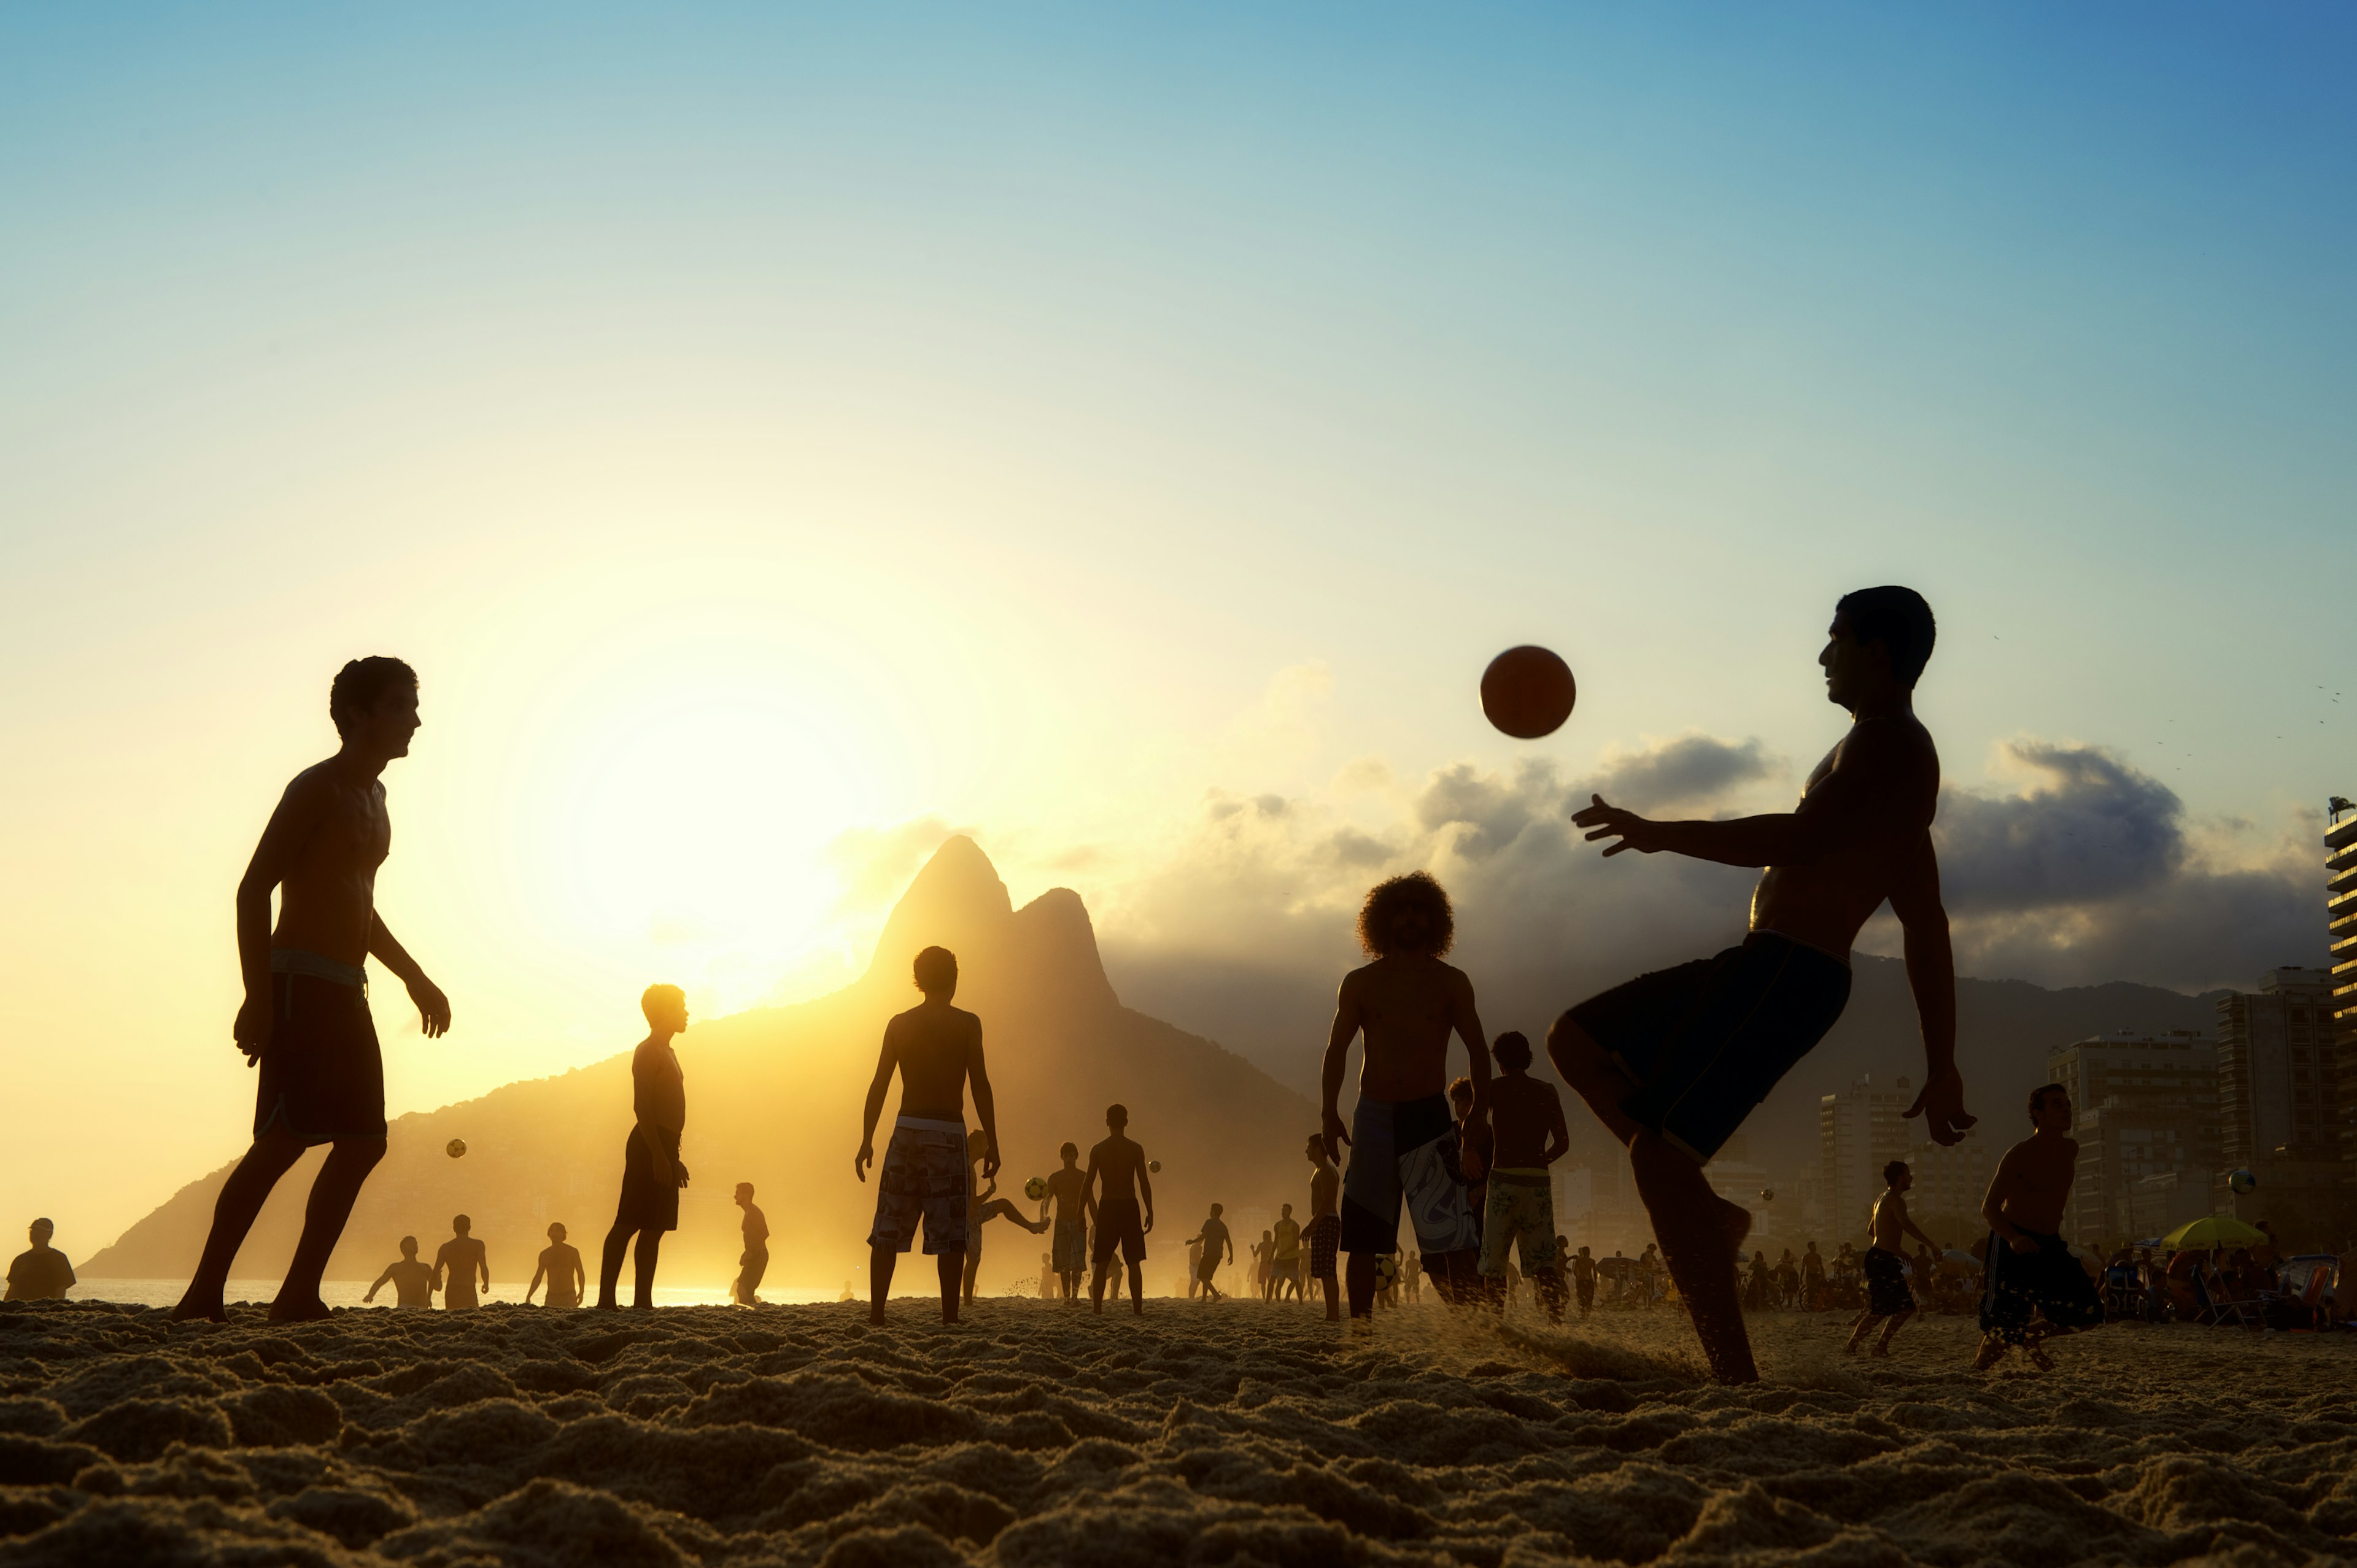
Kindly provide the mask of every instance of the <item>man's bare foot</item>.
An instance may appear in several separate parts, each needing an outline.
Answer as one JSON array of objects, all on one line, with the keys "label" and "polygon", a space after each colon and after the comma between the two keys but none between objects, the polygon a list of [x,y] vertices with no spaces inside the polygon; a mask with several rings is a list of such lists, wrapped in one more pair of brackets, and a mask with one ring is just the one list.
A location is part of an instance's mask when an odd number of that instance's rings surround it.
[{"label": "man's bare foot", "polygon": [[1886,1340],[1876,1344],[1867,1354],[1871,1357],[1888,1359],[1890,1354],[1889,1346]]},{"label": "man's bare foot", "polygon": [[2004,1340],[1994,1333],[1985,1336],[1975,1359],[1974,1365],[1975,1370],[1986,1370],[1992,1369],[2004,1358],[2007,1348]]},{"label": "man's bare foot", "polygon": [[868,1316],[868,1322],[871,1326],[883,1327],[886,1323],[886,1316],[880,1305],[872,1307]]},{"label": "man's bare foot", "polygon": [[2050,1372],[2055,1369],[2056,1364],[2051,1356],[2039,1343],[2029,1343],[2024,1346],[2025,1354],[2036,1369],[2042,1372]]},{"label": "man's bare foot", "polygon": [[268,1321],[274,1323],[290,1323],[322,1320],[330,1316],[330,1309],[314,1294],[310,1295],[290,1299],[283,1295],[274,1301],[268,1311]]},{"label": "man's bare foot", "polygon": [[228,1320],[225,1307],[218,1294],[199,1300],[192,1294],[185,1296],[167,1315],[168,1320],[177,1322],[200,1320],[225,1324]]}]

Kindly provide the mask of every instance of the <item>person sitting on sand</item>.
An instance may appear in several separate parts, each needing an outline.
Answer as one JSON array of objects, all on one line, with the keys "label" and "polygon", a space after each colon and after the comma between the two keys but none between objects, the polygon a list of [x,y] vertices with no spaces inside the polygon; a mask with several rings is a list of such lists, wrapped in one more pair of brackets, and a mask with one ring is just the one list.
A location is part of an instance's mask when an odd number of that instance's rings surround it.
[{"label": "person sitting on sand", "polygon": [[1063,1300],[1079,1300],[1082,1281],[1088,1266],[1087,1243],[1092,1209],[1089,1200],[1086,1173],[1079,1167],[1077,1144],[1067,1141],[1059,1149],[1063,1166],[1047,1178],[1048,1194],[1042,1200],[1041,1218],[1046,1219],[1050,1204],[1054,1209],[1054,1230],[1051,1258],[1054,1271],[1060,1283]]},{"label": "person sitting on sand", "polygon": [[1134,1313],[1143,1316],[1142,1263],[1146,1255],[1145,1238],[1153,1226],[1153,1200],[1146,1158],[1141,1146],[1125,1136],[1129,1112],[1117,1102],[1108,1107],[1105,1118],[1110,1135],[1091,1149],[1083,1192],[1093,1194],[1092,1206],[1097,1223],[1093,1245],[1092,1311],[1102,1313],[1109,1264],[1117,1248],[1125,1264]]},{"label": "person sitting on sand", "polygon": [[1307,1155],[1314,1169],[1310,1190],[1312,1219],[1306,1234],[1308,1244],[1307,1266],[1311,1279],[1322,1287],[1328,1322],[1340,1322],[1341,1292],[1336,1275],[1341,1230],[1338,1210],[1340,1175],[1333,1164],[1322,1135],[1312,1133],[1308,1140]]},{"label": "person sitting on sand", "polygon": [[1201,1251],[1198,1274],[1205,1305],[1224,1298],[1214,1283],[1214,1277],[1222,1262],[1222,1249],[1227,1262],[1233,1262],[1232,1242],[1227,1227],[1222,1219],[1223,1205],[1214,1202],[1198,1237],[1192,1240],[1200,1243]]},{"label": "person sitting on sand", "polygon": [[573,1309],[579,1305],[586,1291],[586,1269],[579,1252],[567,1242],[567,1228],[560,1222],[552,1222],[545,1231],[551,1244],[539,1254],[533,1274],[522,1297],[524,1305],[531,1305],[533,1291],[546,1280],[545,1305],[552,1308]]},{"label": "person sitting on sand", "polygon": [[439,1247],[434,1267],[437,1289],[443,1294],[445,1311],[471,1310],[479,1305],[478,1289],[488,1291],[490,1283],[485,1243],[471,1236],[471,1221],[468,1215],[458,1214],[452,1220],[454,1236]]},{"label": "person sitting on sand", "polygon": [[921,1212],[926,1252],[936,1256],[944,1324],[958,1322],[963,1260],[968,1242],[968,1175],[964,1098],[969,1080],[986,1147],[982,1173],[994,1179],[998,1169],[994,1099],[985,1066],[980,1021],[975,1015],[952,1005],[959,977],[954,954],[936,945],[916,954],[912,976],[924,1002],[889,1020],[864,1108],[863,1135],[854,1171],[863,1183],[874,1156],[873,1133],[895,1070],[901,1074],[902,1101],[879,1176],[876,1215],[871,1230],[870,1323],[882,1326],[898,1255],[913,1243]]},{"label": "person sitting on sand", "polygon": [[[1396,1253],[1403,1201],[1409,1210],[1419,1249],[1444,1300],[1473,1300],[1479,1291],[1479,1228],[1462,1184],[1483,1175],[1478,1157],[1463,1148],[1446,1091],[1449,1036],[1462,1037],[1469,1058],[1468,1122],[1483,1121],[1491,1068],[1469,978],[1442,960],[1453,943],[1453,914],[1445,889],[1426,872],[1389,878],[1370,891],[1360,914],[1357,934],[1371,961],[1345,975],[1321,1071],[1322,1134],[1329,1161],[1351,1146],[1342,1209],[1351,1316],[1363,1322],[1372,1308],[1376,1257]],[[1346,1133],[1338,1107],[1351,1043],[1363,1034],[1364,1054],[1351,1128]]]},{"label": "person sitting on sand", "polygon": [[69,1290],[78,1281],[65,1255],[50,1245],[55,1227],[50,1219],[43,1218],[35,1219],[28,1228],[29,1249],[14,1258],[7,1272],[5,1301],[65,1300]]},{"label": "person sitting on sand", "polygon": [[[1910,1232],[1930,1247],[1932,1239],[1910,1219],[1904,1196],[1912,1187],[1911,1170],[1905,1161],[1891,1160],[1883,1168],[1887,1188],[1875,1204],[1870,1221],[1872,1244],[1864,1257],[1862,1265],[1867,1291],[1867,1304],[1855,1323],[1844,1348],[1846,1354],[1857,1354],[1878,1319],[1889,1319],[1883,1334],[1868,1354],[1887,1358],[1891,1341],[1917,1310],[1917,1301],[1909,1289],[1903,1250],[1906,1236]],[[1928,1273],[1921,1280],[1928,1292]]]},{"label": "person sitting on sand", "polygon": [[1571,1272],[1580,1314],[1585,1318],[1592,1310],[1595,1294],[1598,1269],[1589,1246],[1581,1245],[1572,1262]]},{"label": "person sitting on sand", "polygon": [[1555,1219],[1547,1166],[1568,1151],[1569,1142],[1560,1099],[1554,1085],[1531,1076],[1532,1047],[1523,1034],[1510,1031],[1499,1036],[1491,1048],[1499,1072],[1490,1085],[1488,1127],[1492,1147],[1478,1151],[1488,1166],[1487,1214],[1481,1240],[1480,1270],[1491,1281],[1501,1280],[1510,1272],[1509,1255],[1518,1250],[1522,1272],[1552,1320],[1561,1321],[1562,1300],[1550,1287],[1556,1262]]},{"label": "person sitting on sand", "polygon": [[963,1301],[967,1306],[974,1304],[979,1267],[982,1260],[984,1228],[990,1219],[1005,1217],[1036,1235],[1049,1229],[1045,1218],[1037,1222],[1027,1219],[1012,1200],[996,1197],[995,1175],[986,1180],[974,1176],[974,1168],[987,1159],[994,1173],[997,1167],[993,1139],[988,1132],[978,1128],[968,1134],[967,1243],[963,1268]]},{"label": "person sitting on sand", "polygon": [[764,1212],[754,1203],[755,1187],[748,1181],[737,1185],[732,1197],[743,1212],[740,1227],[741,1239],[740,1271],[731,1286],[731,1298],[737,1305],[759,1305],[758,1292],[769,1262],[769,1231]]},{"label": "person sitting on sand", "polygon": [[436,1287],[436,1269],[419,1260],[420,1242],[414,1235],[402,1237],[399,1243],[400,1259],[387,1266],[367,1290],[361,1305],[372,1304],[379,1291],[390,1282],[396,1289],[396,1308],[430,1309]]},{"label": "person sitting on sand", "polygon": [[689,1182],[689,1172],[679,1157],[684,1121],[683,1073],[671,1040],[688,1027],[689,1016],[683,992],[676,985],[654,984],[642,993],[641,1008],[651,1033],[634,1050],[631,1068],[635,1124],[626,1140],[623,1178],[615,1219],[603,1244],[597,1308],[618,1310],[617,1292],[625,1251],[630,1249],[635,1270],[634,1310],[652,1310],[653,1285],[663,1233],[678,1229],[679,1193]]},{"label": "person sitting on sand", "polygon": [[2101,1325],[2104,1312],[2092,1281],[2058,1233],[2074,1176],[2078,1143],[2069,1136],[2073,1109],[2064,1086],[2050,1083],[2032,1091],[2028,1103],[2033,1133],[2001,1156],[1981,1209],[1991,1230],[1980,1316],[1985,1338],[1974,1363],[1978,1370],[1994,1367],[2012,1347],[2019,1347],[2040,1370],[2052,1369],[2053,1362],[2042,1348],[2045,1339]]},{"label": "person sitting on sand", "polygon": [[1275,1289],[1272,1294],[1272,1299],[1283,1300],[1285,1290],[1289,1289],[1296,1302],[1304,1299],[1300,1277],[1301,1257],[1300,1252],[1301,1227],[1293,1218],[1293,1204],[1282,1204],[1280,1217],[1273,1230]]}]

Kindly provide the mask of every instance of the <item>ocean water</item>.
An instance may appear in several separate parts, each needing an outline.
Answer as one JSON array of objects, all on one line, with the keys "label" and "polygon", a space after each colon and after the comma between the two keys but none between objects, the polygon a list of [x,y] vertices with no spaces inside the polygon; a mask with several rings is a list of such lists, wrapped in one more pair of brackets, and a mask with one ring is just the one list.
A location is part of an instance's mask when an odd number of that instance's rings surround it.
[{"label": "ocean water", "polygon": [[[111,1302],[167,1308],[177,1304],[189,1283],[184,1279],[83,1279],[69,1292],[70,1299]],[[658,1283],[653,1292],[657,1306],[722,1305],[729,1304],[726,1286],[669,1286]],[[765,1304],[800,1305],[839,1300],[842,1287],[831,1290],[782,1287],[765,1283],[759,1294]],[[275,1296],[280,1281],[235,1279],[230,1281],[223,1298],[230,1303],[267,1304]],[[360,1307],[368,1288],[365,1282],[331,1280],[322,1283],[321,1297],[329,1307]],[[526,1282],[500,1282],[479,1298],[486,1305],[520,1303]],[[392,1306],[395,1293],[389,1283],[371,1306]],[[622,1292],[627,1301],[630,1287],[626,1275]]]}]

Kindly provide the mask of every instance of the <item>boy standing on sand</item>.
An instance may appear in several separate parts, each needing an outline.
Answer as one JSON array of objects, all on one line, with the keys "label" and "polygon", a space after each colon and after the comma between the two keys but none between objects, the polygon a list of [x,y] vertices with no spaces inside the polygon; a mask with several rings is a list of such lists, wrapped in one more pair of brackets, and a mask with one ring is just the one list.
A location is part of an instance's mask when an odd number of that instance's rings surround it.
[{"label": "boy standing on sand", "polygon": [[1222,1204],[1214,1202],[1198,1237],[1190,1240],[1200,1242],[1201,1251],[1198,1273],[1202,1293],[1202,1299],[1206,1304],[1222,1297],[1213,1283],[1214,1276],[1222,1261],[1222,1251],[1224,1247],[1226,1262],[1233,1262],[1232,1242],[1228,1229],[1221,1218],[1223,1208]]},{"label": "boy standing on sand", "polygon": [[554,1221],[545,1231],[551,1244],[538,1256],[534,1273],[523,1295],[524,1305],[530,1305],[533,1290],[546,1281],[545,1306],[570,1310],[579,1305],[586,1290],[586,1270],[579,1251],[568,1244],[566,1226]]},{"label": "boy standing on sand", "polygon": [[419,1260],[420,1244],[414,1236],[404,1236],[399,1242],[400,1259],[387,1267],[371,1284],[363,1297],[363,1305],[371,1305],[381,1288],[390,1282],[396,1289],[396,1307],[413,1309],[430,1309],[436,1286],[434,1268]]},{"label": "boy standing on sand", "polygon": [[1125,1263],[1134,1313],[1142,1317],[1144,1238],[1153,1226],[1153,1197],[1144,1149],[1125,1135],[1129,1113],[1118,1103],[1108,1106],[1105,1118],[1110,1135],[1092,1149],[1083,1187],[1084,1195],[1092,1192],[1096,1228],[1093,1251],[1092,1309],[1101,1314],[1109,1264],[1117,1247]]},{"label": "boy standing on sand", "polygon": [[882,1326],[898,1255],[912,1243],[921,1212],[926,1252],[936,1255],[944,1324],[957,1323],[967,1225],[968,1174],[963,1095],[971,1079],[977,1119],[989,1145],[983,1157],[983,1175],[994,1179],[999,1167],[993,1093],[986,1075],[979,1018],[952,1004],[958,980],[956,959],[948,950],[934,945],[915,955],[912,976],[924,1002],[889,1020],[865,1105],[862,1142],[855,1159],[855,1173],[863,1183],[874,1156],[873,1135],[893,1073],[901,1074],[902,1101],[879,1176],[876,1217],[871,1230],[870,1323]]},{"label": "boy standing on sand", "polygon": [[1273,1230],[1273,1264],[1271,1299],[1281,1300],[1286,1288],[1290,1288],[1295,1301],[1303,1299],[1300,1278],[1300,1251],[1301,1227],[1293,1218],[1293,1205],[1282,1204],[1280,1217]]},{"label": "boy standing on sand", "polygon": [[470,1217],[461,1213],[452,1219],[454,1237],[439,1248],[434,1268],[437,1287],[443,1292],[445,1311],[469,1310],[479,1307],[478,1279],[480,1290],[489,1290],[490,1283],[485,1244],[472,1236]]},{"label": "boy standing on sand", "polygon": [[[1370,891],[1358,920],[1360,940],[1372,961],[1345,975],[1322,1070],[1322,1136],[1329,1161],[1347,1144],[1352,1149],[1344,1181],[1341,1248],[1350,1254],[1347,1275],[1351,1317],[1364,1326],[1372,1314],[1377,1256],[1396,1253],[1402,1204],[1409,1208],[1419,1251],[1443,1300],[1472,1299],[1479,1288],[1477,1225],[1461,1184],[1482,1176],[1479,1159],[1462,1149],[1445,1089],[1451,1032],[1463,1039],[1471,1062],[1469,1122],[1482,1118],[1490,1079],[1489,1052],[1468,976],[1441,960],[1453,943],[1453,915],[1446,892],[1429,874],[1420,871],[1387,880]],[[1365,1047],[1351,1130],[1346,1133],[1338,1108],[1351,1043],[1363,1033]]]},{"label": "boy standing on sand", "polygon": [[[1546,1167],[1568,1150],[1568,1135],[1558,1093],[1553,1085],[1529,1076],[1533,1049],[1523,1034],[1510,1031],[1498,1036],[1493,1048],[1500,1073],[1491,1084],[1490,1118],[1496,1164],[1491,1168],[1480,1263],[1482,1274],[1495,1283],[1507,1275],[1509,1252],[1518,1246],[1522,1272],[1552,1320],[1560,1322],[1562,1312],[1551,1188]],[[1493,1283],[1491,1292],[1491,1305],[1497,1305],[1498,1292]]]},{"label": "boy standing on sand", "polygon": [[617,1310],[619,1281],[626,1250],[630,1252],[635,1276],[633,1309],[651,1310],[653,1286],[663,1233],[678,1229],[679,1191],[688,1184],[691,1174],[680,1158],[685,1112],[683,1072],[671,1041],[687,1028],[690,1018],[683,990],[675,985],[657,983],[641,993],[641,1011],[651,1033],[634,1050],[631,1067],[635,1125],[626,1138],[624,1167],[616,1217],[602,1247],[598,1309]]},{"label": "boy standing on sand", "polygon": [[738,1305],[759,1305],[758,1289],[764,1276],[769,1261],[768,1240],[770,1233],[764,1213],[753,1201],[755,1187],[748,1182],[739,1182],[735,1188],[734,1200],[744,1213],[740,1228],[742,1242],[739,1274],[732,1285],[732,1300]]},{"label": "boy standing on sand", "polygon": [[1042,1202],[1042,1219],[1049,1205],[1054,1205],[1054,1230],[1051,1257],[1052,1268],[1060,1283],[1063,1300],[1077,1301],[1082,1279],[1088,1266],[1088,1225],[1092,1210],[1089,1198],[1087,1175],[1078,1165],[1078,1147],[1068,1141],[1060,1147],[1062,1167],[1047,1177],[1048,1196]]},{"label": "boy standing on sand", "polygon": [[[296,776],[274,811],[236,893],[236,929],[244,994],[232,1033],[250,1067],[259,1067],[253,1142],[221,1188],[200,1261],[170,1318],[227,1321],[221,1296],[229,1270],[271,1189],[311,1145],[333,1145],[311,1189],[301,1235],[269,1316],[275,1323],[328,1317],[319,1280],[365,1178],[385,1154],[382,1060],[367,1003],[366,959],[372,956],[405,985],[428,1039],[448,1029],[451,1005],[373,910],[373,880],[392,844],[382,773],[392,759],[405,756],[419,724],[416,673],[399,659],[374,657],[347,662],[331,685],[329,712],[341,741],[338,754]],[[279,894],[278,921],[272,927],[273,890]]]},{"label": "boy standing on sand", "polygon": [[1305,1235],[1308,1244],[1308,1268],[1311,1279],[1322,1286],[1327,1321],[1340,1322],[1340,1291],[1336,1274],[1341,1229],[1338,1211],[1340,1175],[1332,1163],[1323,1135],[1312,1133],[1308,1140],[1307,1156],[1315,1168],[1311,1187],[1311,1222]]},{"label": "boy standing on sand", "polygon": [[1872,1212],[1870,1225],[1872,1243],[1862,1263],[1868,1300],[1844,1348],[1846,1354],[1856,1354],[1878,1319],[1888,1317],[1889,1323],[1870,1353],[1874,1357],[1888,1357],[1891,1341],[1918,1307],[1907,1280],[1903,1249],[1906,1234],[1912,1233],[1929,1248],[1932,1238],[1911,1220],[1903,1195],[1912,1187],[1911,1172],[1906,1162],[1892,1160],[1884,1168],[1887,1187]]},{"label": "boy standing on sand", "polygon": [[1981,1208],[1991,1228],[1980,1319],[1985,1337],[1975,1362],[1975,1369],[1989,1369],[2017,1345],[2041,1371],[2054,1365],[2041,1347],[2045,1339],[2099,1326],[2104,1311],[2090,1278],[2058,1233],[2072,1183],[2078,1145],[2069,1135],[2073,1111],[2064,1086],[2050,1083],[2033,1091],[2028,1102],[2033,1134],[2005,1152]]}]

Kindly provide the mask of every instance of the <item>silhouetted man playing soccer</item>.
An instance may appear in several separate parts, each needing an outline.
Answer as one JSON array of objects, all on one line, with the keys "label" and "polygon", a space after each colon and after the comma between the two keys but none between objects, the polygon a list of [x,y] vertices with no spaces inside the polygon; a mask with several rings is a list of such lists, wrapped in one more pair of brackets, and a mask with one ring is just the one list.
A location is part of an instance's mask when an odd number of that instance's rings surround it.
[{"label": "silhouetted man playing soccer", "polygon": [[[244,997],[233,1028],[235,1042],[259,1073],[253,1143],[224,1184],[199,1263],[172,1318],[226,1320],[221,1293],[240,1247],[274,1183],[313,1144],[333,1145],[310,1192],[301,1236],[269,1314],[274,1322],[327,1317],[318,1290],[321,1274],[365,1178],[385,1153],[382,1061],[368,1005],[364,961],[371,955],[405,984],[429,1039],[448,1029],[450,1003],[390,932],[373,908],[373,878],[392,845],[390,821],[380,775],[389,760],[404,756],[420,724],[415,671],[397,659],[375,657],[348,662],[332,683],[328,708],[342,741],[338,754],[297,775],[283,794],[236,893],[236,926]],[[271,926],[272,892],[281,895],[276,928]]]},{"label": "silhouetted man playing soccer", "polygon": [[1932,650],[1936,628],[1929,606],[1910,588],[1878,586],[1841,598],[1821,659],[1829,699],[1853,714],[1852,729],[1813,770],[1795,811],[1727,821],[1655,822],[1596,798],[1572,818],[1611,854],[1665,851],[1733,865],[1762,867],[1745,943],[1714,957],[1649,974],[1576,1005],[1555,1023],[1547,1046],[1559,1073],[1629,1149],[1640,1193],[1717,1379],[1745,1383],[1758,1377],[1741,1313],[1735,1261],[1751,1223],[1747,1210],[1713,1194],[1701,1169],[1786,1073],[1840,1017],[1850,989],[1849,952],[1860,927],[1887,899],[1899,918],[1923,1038],[1927,1081],[1907,1115],[1923,1114],[1934,1141],[1953,1145],[1971,1125],[1953,1058],[1955,978],[1931,832],[1941,778],[1933,739],[1911,712],[1911,692]]}]

